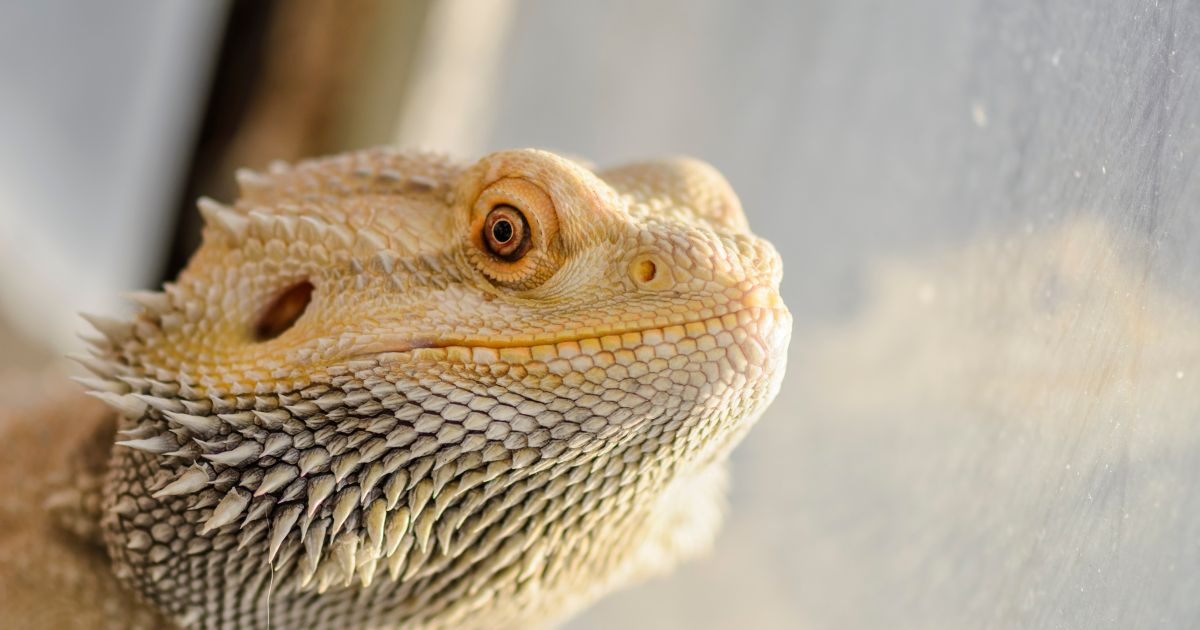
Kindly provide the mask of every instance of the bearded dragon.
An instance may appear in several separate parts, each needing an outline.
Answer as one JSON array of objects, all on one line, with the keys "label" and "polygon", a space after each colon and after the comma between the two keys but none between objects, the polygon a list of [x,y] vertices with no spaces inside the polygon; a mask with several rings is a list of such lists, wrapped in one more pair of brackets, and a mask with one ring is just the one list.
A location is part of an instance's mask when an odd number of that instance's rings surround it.
[{"label": "bearded dragon", "polygon": [[[686,158],[600,170],[538,149],[500,151],[469,165],[431,154],[376,149],[238,174],[240,197],[232,207],[202,198],[203,245],[165,291],[131,295],[140,307],[132,319],[89,318],[101,334],[81,362],[96,376],[79,379],[116,413],[77,404],[52,406],[37,423],[5,421],[6,475],[31,479],[7,500],[0,558],[7,622],[87,628],[172,625],[185,628],[526,628],[553,624],[617,587],[662,571],[708,547],[719,524],[727,456],[772,399],[782,378],[791,319],[778,294],[782,263],[772,246],[751,233],[733,189],[710,165]],[[36,501],[42,478],[62,486],[45,505]],[[63,532],[20,535],[23,521]],[[38,511],[38,518],[7,518],[23,510]]]}]

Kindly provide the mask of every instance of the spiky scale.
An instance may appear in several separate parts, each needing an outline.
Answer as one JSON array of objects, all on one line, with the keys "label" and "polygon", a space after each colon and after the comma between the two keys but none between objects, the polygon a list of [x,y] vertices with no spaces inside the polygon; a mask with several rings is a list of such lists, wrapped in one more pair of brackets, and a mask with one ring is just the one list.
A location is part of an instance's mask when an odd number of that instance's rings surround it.
[{"label": "spiky scale", "polygon": [[427,550],[432,531],[436,518],[432,512],[420,512],[414,511],[415,519],[411,528],[416,541],[417,546],[423,553]]},{"label": "spiky scale", "polygon": [[423,479],[412,488],[408,496],[408,505],[411,513],[415,516],[421,514],[433,494],[433,484],[427,479]]},{"label": "spiky scale", "polygon": [[147,311],[153,313],[160,313],[166,311],[171,308],[170,301],[166,293],[154,291],[130,291],[120,294],[125,298],[141,306]]},{"label": "spiky scale", "polygon": [[281,544],[294,527],[303,510],[303,505],[292,503],[284,506],[278,510],[271,522],[267,558],[268,563],[273,563]]},{"label": "spiky scale", "polygon": [[250,221],[226,206],[208,197],[202,197],[196,202],[206,225],[213,227],[240,241],[246,237],[249,227]]},{"label": "spiky scale", "polygon": [[126,440],[114,442],[116,445],[134,449],[157,455],[167,453],[177,448],[178,444],[172,436],[168,434],[161,434],[156,436],[142,439]]},{"label": "spiky scale", "polygon": [[146,394],[136,393],[132,395],[148,405],[148,406],[161,412],[184,412],[185,408],[178,400],[171,398],[165,398]]},{"label": "spiky scale", "polygon": [[384,549],[384,553],[389,556],[395,553],[402,539],[407,532],[410,524],[410,512],[406,507],[401,507],[388,514],[385,530],[385,535],[386,541]]},{"label": "spiky scale", "polygon": [[384,543],[384,532],[387,519],[387,513],[385,501],[382,499],[377,499],[369,505],[365,512],[364,524],[369,538],[376,553],[379,553]]},{"label": "spiky scale", "polygon": [[262,450],[262,445],[257,442],[250,440],[242,442],[239,446],[231,450],[208,454],[204,455],[205,458],[215,463],[231,467],[239,467],[257,459]]},{"label": "spiky scale", "polygon": [[322,467],[329,462],[330,456],[327,450],[321,447],[317,447],[306,450],[301,456],[298,462],[300,473],[303,477]]},{"label": "spiky scale", "polygon": [[134,327],[131,321],[117,319],[95,314],[81,313],[81,317],[87,321],[90,325],[112,342],[118,344],[123,343],[132,337]]},{"label": "spiky scale", "polygon": [[235,488],[230,490],[214,509],[212,514],[200,530],[200,534],[206,534],[220,528],[236,519],[245,509],[249,505],[250,499],[249,493],[243,489]]},{"label": "spiky scale", "polygon": [[331,536],[336,536],[346,520],[358,505],[360,494],[360,489],[356,486],[350,486],[339,492],[334,501],[332,514],[333,520],[332,529],[330,533]]},{"label": "spiky scale", "polygon": [[116,377],[118,370],[116,365],[105,361],[102,361],[88,355],[74,353],[66,355],[68,359],[77,363],[100,378],[109,379]]},{"label": "spiky scale", "polygon": [[103,379],[81,376],[72,376],[71,379],[85,388],[85,390],[106,392],[121,395],[128,393],[130,389],[127,385],[121,382]]},{"label": "spiky scale", "polygon": [[308,501],[307,508],[307,514],[310,519],[333,491],[335,487],[335,483],[332,475],[327,474],[309,479],[307,486]]},{"label": "spiky scale", "polygon": [[298,469],[294,466],[284,463],[280,463],[269,469],[263,479],[258,488],[254,493],[255,497],[261,496],[268,493],[271,493],[289,483],[298,477],[299,473]]},{"label": "spiky scale", "polygon": [[117,394],[105,391],[94,391],[86,393],[102,401],[126,417],[135,419],[143,416],[148,408],[147,404],[131,394]]},{"label": "spiky scale", "polygon": [[354,532],[345,532],[331,543],[330,550],[332,557],[341,574],[341,581],[347,585],[352,581],[356,562],[356,555],[359,542],[358,534]]},{"label": "spiky scale", "polygon": [[164,411],[163,413],[169,421],[186,429],[196,435],[204,437],[210,437],[218,433],[221,426],[220,422],[217,418],[210,416],[198,416],[185,413],[179,413],[171,411]]},{"label": "spiky scale", "polygon": [[301,587],[307,586],[319,567],[326,539],[326,535],[329,525],[328,519],[321,519],[310,525],[308,533],[304,541],[305,555],[305,564],[308,568],[301,578]]},{"label": "spiky scale", "polygon": [[356,451],[351,451],[336,457],[330,467],[335,477],[335,481],[340,484],[347,477],[356,470],[361,460],[360,454]]},{"label": "spiky scale", "polygon": [[208,485],[210,481],[209,474],[197,466],[186,470],[173,481],[152,495],[155,498],[160,498],[190,494],[198,491]]}]

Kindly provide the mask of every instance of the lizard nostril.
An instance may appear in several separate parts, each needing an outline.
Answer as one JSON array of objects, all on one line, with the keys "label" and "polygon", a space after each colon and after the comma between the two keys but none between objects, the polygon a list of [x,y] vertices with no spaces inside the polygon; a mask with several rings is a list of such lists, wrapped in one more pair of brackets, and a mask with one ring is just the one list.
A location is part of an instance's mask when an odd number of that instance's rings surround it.
[{"label": "lizard nostril", "polygon": [[274,339],[293,326],[308,306],[314,287],[309,281],[305,280],[290,287],[280,294],[263,313],[256,323],[253,331],[255,340],[259,342]]},{"label": "lizard nostril", "polygon": [[635,267],[635,274],[638,280],[644,283],[653,281],[657,274],[657,266],[654,261],[646,259],[638,262]]},{"label": "lizard nostril", "polygon": [[649,290],[659,290],[666,289],[672,286],[674,282],[671,272],[664,261],[655,255],[643,255],[635,259],[629,267],[628,272],[630,276],[639,287]]}]

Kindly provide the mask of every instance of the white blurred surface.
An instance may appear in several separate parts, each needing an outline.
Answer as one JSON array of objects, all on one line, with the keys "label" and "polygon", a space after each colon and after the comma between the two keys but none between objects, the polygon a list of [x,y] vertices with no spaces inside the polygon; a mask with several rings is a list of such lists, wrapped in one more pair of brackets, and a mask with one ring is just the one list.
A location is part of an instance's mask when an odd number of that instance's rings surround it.
[{"label": "white blurred surface", "polygon": [[117,292],[151,284],[161,271],[161,258],[170,242],[171,216],[207,89],[207,74],[218,40],[225,2],[177,0],[120,0],[101,2],[46,1],[0,3],[0,166],[0,311],[25,334],[61,349],[72,345],[72,332],[85,329],[75,313],[81,310],[114,312]]}]

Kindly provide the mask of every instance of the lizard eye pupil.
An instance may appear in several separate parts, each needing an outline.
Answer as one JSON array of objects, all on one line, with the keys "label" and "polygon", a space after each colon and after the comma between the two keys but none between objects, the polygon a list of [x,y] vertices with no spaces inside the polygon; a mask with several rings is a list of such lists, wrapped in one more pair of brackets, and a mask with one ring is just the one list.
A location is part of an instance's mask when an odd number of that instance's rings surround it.
[{"label": "lizard eye pupil", "polygon": [[495,240],[501,244],[506,243],[512,238],[514,230],[511,223],[505,219],[496,222],[492,228],[492,233]]},{"label": "lizard eye pupil", "polygon": [[507,262],[515,262],[524,256],[531,246],[530,229],[523,213],[514,206],[502,204],[494,207],[487,215],[483,228],[483,242],[486,249],[492,256]]}]

